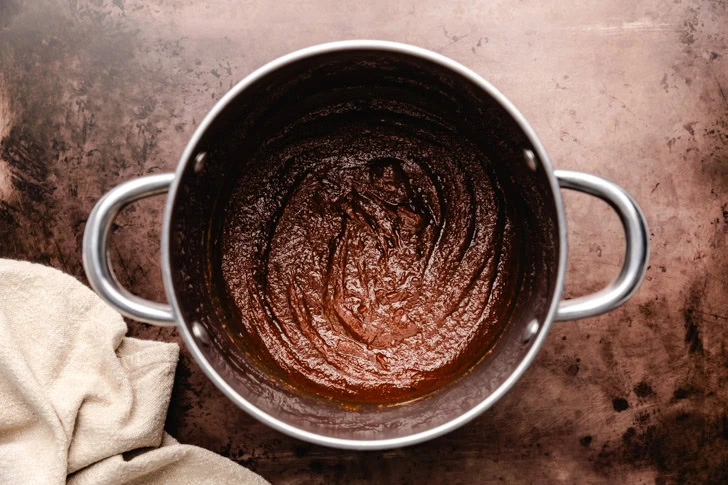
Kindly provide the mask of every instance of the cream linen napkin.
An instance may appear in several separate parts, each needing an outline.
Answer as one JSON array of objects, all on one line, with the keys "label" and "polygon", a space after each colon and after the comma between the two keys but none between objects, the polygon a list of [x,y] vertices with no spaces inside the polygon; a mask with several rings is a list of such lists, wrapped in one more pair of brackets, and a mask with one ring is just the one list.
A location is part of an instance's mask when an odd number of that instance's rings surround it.
[{"label": "cream linen napkin", "polygon": [[0,484],[98,484],[266,484],[264,479],[229,460],[197,447],[179,444],[163,431],[179,350],[176,344],[139,340],[125,337],[126,326],[122,318],[89,289],[73,278],[54,269],[31,263],[0,259]]}]

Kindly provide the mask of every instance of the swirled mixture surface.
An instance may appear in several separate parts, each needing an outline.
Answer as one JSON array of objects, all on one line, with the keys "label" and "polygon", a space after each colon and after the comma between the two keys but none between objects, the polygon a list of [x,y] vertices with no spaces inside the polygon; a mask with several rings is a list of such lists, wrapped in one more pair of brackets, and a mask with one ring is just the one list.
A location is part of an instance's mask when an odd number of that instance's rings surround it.
[{"label": "swirled mixture surface", "polygon": [[221,254],[222,274],[232,305],[239,313],[240,327],[231,330],[255,359],[295,387],[338,401],[384,403],[404,401],[428,393],[468,371],[489,349],[507,323],[514,298],[521,284],[517,222],[492,170],[491,162],[474,146],[452,134],[442,133],[435,137],[399,126],[376,127],[369,123],[359,129],[352,127],[294,139],[272,149],[260,151],[240,178],[225,209]]}]

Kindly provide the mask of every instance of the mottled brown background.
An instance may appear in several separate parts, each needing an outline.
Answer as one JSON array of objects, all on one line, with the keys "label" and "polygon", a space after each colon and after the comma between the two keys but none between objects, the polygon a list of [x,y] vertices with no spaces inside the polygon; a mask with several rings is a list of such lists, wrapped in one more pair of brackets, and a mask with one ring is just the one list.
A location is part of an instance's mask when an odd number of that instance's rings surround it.
[{"label": "mottled brown background", "polygon": [[[166,429],[179,440],[207,447],[255,470],[275,483],[386,482],[470,483],[474,481],[667,482],[728,480],[728,207],[728,8],[725,0],[505,1],[342,1],[46,0],[0,0],[0,255],[53,265],[85,281],[80,255],[85,219],[98,197],[121,181],[144,174],[172,170],[197,122],[231,86],[255,68],[289,51],[325,41],[355,38],[378,38],[412,43],[448,55],[481,73],[514,101],[538,131],[557,167],[584,170],[613,179],[629,190],[642,205],[649,220],[653,250],[650,269],[639,293],[626,306],[603,317],[555,324],[539,357],[515,388],[490,411],[463,428],[432,442],[406,449],[366,453],[329,450],[293,440],[263,426],[233,406],[205,378],[183,351]],[[566,295],[592,292],[614,275],[620,263],[622,238],[618,222],[606,205],[581,195],[566,194],[571,250]],[[113,253],[122,283],[145,296],[163,300],[159,269],[159,228],[162,197],[126,209],[115,225]],[[178,332],[130,322],[131,335],[180,342]]]}]

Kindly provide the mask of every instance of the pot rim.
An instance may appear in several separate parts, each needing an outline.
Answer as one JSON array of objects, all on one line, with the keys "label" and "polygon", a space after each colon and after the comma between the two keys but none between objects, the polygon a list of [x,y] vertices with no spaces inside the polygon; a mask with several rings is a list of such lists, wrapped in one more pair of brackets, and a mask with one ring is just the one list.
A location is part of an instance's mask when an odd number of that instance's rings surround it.
[{"label": "pot rim", "polygon": [[[544,342],[550,328],[562,295],[566,268],[567,242],[564,209],[559,185],[547,153],[531,126],[513,104],[497,89],[477,73],[450,58],[423,48],[396,42],[376,40],[346,40],[316,45],[289,53],[262,66],[241,80],[220,99],[203,119],[188,142],[175,171],[175,178],[171,185],[165,205],[162,232],[162,269],[165,291],[177,320],[177,324],[185,344],[207,377],[236,405],[258,420],[285,434],[314,444],[343,449],[362,450],[381,450],[417,444],[443,435],[467,423],[494,405],[520,378],[533,361]],[[182,175],[188,163],[192,163],[198,144],[215,119],[235,98],[256,81],[290,63],[321,54],[357,50],[367,50],[398,53],[427,60],[443,67],[469,80],[498,102],[515,121],[530,141],[552,191],[560,240],[555,288],[545,320],[541,323],[538,333],[526,355],[502,384],[477,405],[455,418],[432,429],[397,438],[365,440],[336,438],[304,430],[284,422],[261,410],[238,393],[215,370],[202,353],[188,325],[181,316],[173,284],[170,263],[170,234],[172,213]]]}]

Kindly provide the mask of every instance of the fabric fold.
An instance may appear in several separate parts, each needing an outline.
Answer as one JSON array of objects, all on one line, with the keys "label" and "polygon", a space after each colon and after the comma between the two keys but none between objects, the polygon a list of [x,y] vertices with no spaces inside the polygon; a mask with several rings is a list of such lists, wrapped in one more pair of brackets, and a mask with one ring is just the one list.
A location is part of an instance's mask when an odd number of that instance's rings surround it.
[{"label": "fabric fold", "polygon": [[13,484],[79,483],[109,484],[132,483],[170,484],[195,483],[237,483],[262,484],[267,482],[257,475],[227,459],[197,447],[179,444],[163,430],[179,353],[177,344],[141,340],[125,337],[126,325],[122,317],[76,279],[51,268],[25,262],[0,259],[0,434],[0,483]]}]

